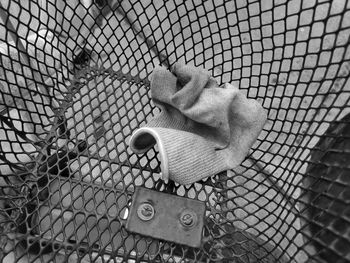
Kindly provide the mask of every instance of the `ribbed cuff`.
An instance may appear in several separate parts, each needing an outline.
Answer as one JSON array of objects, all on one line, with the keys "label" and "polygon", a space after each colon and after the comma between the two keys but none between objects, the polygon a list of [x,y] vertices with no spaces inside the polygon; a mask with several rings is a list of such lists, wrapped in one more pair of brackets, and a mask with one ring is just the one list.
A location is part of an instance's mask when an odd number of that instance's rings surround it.
[{"label": "ribbed cuff", "polygon": [[162,179],[167,182],[169,178],[169,162],[166,150],[163,142],[159,133],[155,129],[144,127],[135,131],[132,135],[130,139],[130,146],[131,150],[137,154],[141,154],[146,152],[156,144],[158,145],[159,155],[160,155],[161,175]]}]

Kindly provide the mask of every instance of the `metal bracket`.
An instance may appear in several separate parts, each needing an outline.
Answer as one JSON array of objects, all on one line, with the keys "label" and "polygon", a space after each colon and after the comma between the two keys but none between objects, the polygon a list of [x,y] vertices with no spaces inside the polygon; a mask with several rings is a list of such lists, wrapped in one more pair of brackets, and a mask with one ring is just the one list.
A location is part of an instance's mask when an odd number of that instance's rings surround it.
[{"label": "metal bracket", "polygon": [[126,225],[126,229],[132,232],[155,238],[173,242],[193,247],[200,247],[204,222],[205,210],[205,203],[200,201],[155,191],[140,187],[136,187],[130,211]]}]

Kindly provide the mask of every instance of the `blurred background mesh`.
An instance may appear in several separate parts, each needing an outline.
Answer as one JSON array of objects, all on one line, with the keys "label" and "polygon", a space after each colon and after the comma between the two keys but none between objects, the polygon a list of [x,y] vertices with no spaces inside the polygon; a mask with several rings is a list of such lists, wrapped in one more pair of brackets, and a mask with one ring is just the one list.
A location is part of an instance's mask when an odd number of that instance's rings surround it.
[{"label": "blurred background mesh", "polygon": [[[1,0],[0,7],[0,256],[2,262],[77,262],[148,262],[350,262],[350,116],[350,80],[350,1],[341,0],[327,1],[278,0],[272,1],[237,0],[233,1],[163,1],[140,0],[53,1]],[[258,100],[268,112],[268,121],[245,161],[239,167],[190,186],[166,185],[161,182],[157,149],[152,149],[142,156],[135,156],[128,147],[129,135],[158,111],[150,100],[149,77],[155,67],[161,65],[168,68],[178,61],[208,69],[219,83],[229,82],[237,86],[250,98]],[[141,186],[204,201],[207,208],[201,248],[195,249],[130,233],[124,228],[135,186]]]}]

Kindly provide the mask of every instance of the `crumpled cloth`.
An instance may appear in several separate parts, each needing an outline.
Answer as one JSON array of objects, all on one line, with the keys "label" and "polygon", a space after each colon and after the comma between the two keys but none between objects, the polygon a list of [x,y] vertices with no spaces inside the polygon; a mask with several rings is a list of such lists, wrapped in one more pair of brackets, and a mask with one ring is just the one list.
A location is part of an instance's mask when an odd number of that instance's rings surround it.
[{"label": "crumpled cloth", "polygon": [[132,135],[130,141],[130,149],[137,154],[143,154],[157,144],[160,158],[162,179],[166,181],[170,179],[180,184],[188,185],[237,166],[242,162],[263,128],[267,118],[266,112],[256,100],[248,99],[237,88],[230,84],[218,85],[214,78],[210,76],[209,72],[203,69],[177,63],[172,67],[171,72],[163,68],[155,68],[151,77],[151,96],[155,105],[160,108],[161,112],[155,116],[143,127],[136,130]]}]

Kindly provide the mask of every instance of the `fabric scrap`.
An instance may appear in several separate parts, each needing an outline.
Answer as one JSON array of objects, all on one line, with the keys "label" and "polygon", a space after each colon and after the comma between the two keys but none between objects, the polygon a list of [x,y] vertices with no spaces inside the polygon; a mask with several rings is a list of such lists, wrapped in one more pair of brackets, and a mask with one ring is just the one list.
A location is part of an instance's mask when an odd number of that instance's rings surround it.
[{"label": "fabric scrap", "polygon": [[210,76],[209,72],[203,69],[176,63],[170,71],[163,68],[155,68],[151,77],[151,96],[154,103],[161,111],[158,115],[154,117],[143,127],[136,130],[131,136],[130,145],[131,150],[138,154],[144,153],[157,144],[160,156],[162,179],[166,181],[170,179],[180,184],[188,185],[226,170],[232,169],[242,162],[263,128],[267,118],[266,112],[256,100],[247,98],[239,89],[228,83],[221,86]]}]

